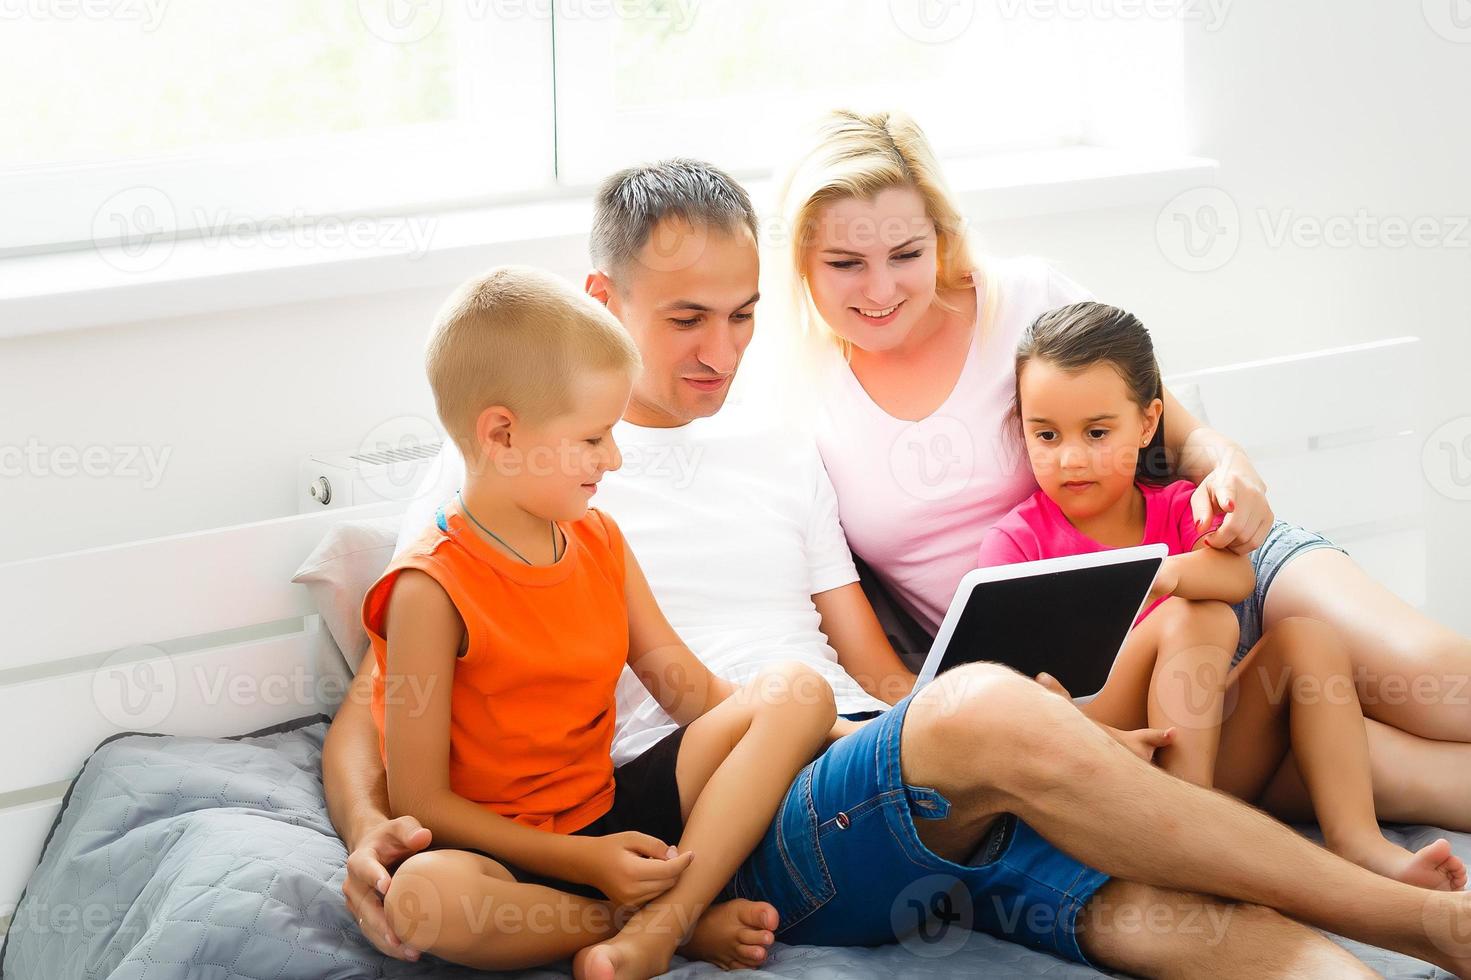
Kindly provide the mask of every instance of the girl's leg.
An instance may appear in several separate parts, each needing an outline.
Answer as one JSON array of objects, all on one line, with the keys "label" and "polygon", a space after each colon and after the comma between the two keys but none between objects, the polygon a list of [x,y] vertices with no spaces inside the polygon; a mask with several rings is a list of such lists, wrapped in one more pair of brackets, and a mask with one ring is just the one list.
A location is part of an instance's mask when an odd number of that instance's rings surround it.
[{"label": "girl's leg", "polygon": [[[761,839],[797,773],[818,753],[836,718],[832,691],[820,674],[801,664],[768,670],[736,694],[691,724],[683,739],[676,768],[682,808],[688,819],[677,849],[695,855],[675,886],[637,912],[615,938],[577,953],[573,972],[579,977],[607,980],[650,977],[665,972],[674,953],[682,945],[688,954],[703,955],[697,921]],[[723,950],[737,949],[736,959],[759,958],[764,951],[757,942],[739,942],[742,933],[760,934],[744,922],[725,922],[727,936],[707,935],[703,941]]]},{"label": "girl's leg", "polygon": [[1268,629],[1284,618],[1306,616],[1329,624],[1343,637],[1350,656],[1365,715],[1420,737],[1471,743],[1471,640],[1432,620],[1378,584],[1343,553],[1321,548],[1294,558],[1278,572],[1266,597],[1263,628]]},{"label": "girl's leg", "polygon": [[1223,603],[1185,600],[1176,597],[1159,607],[1149,618],[1165,614],[1158,654],[1148,693],[1147,720],[1150,728],[1175,728],[1173,742],[1155,755],[1161,768],[1185,780],[1207,788],[1214,785],[1228,673],[1239,638],[1239,626],[1231,608]]},{"label": "girl's leg", "polygon": [[1149,690],[1163,637],[1163,626],[1173,618],[1164,612],[1178,599],[1164,604],[1131,630],[1110,671],[1104,687],[1089,700],[1079,706],[1084,715],[1097,722],[1125,731],[1146,727],[1148,720],[1147,710]]},{"label": "girl's leg", "polygon": [[578,950],[616,934],[615,910],[607,903],[568,894],[543,886],[517,882],[501,863],[475,852],[452,849],[433,849],[410,856],[394,873],[383,904],[391,927],[403,941],[443,959],[480,970],[517,970],[546,965],[573,955]]},{"label": "girl's leg", "polygon": [[1263,793],[1286,753],[1289,740],[1297,755],[1329,849],[1379,874],[1424,887],[1449,889],[1465,886],[1464,865],[1450,853],[1449,841],[1442,839],[1414,854],[1383,838],[1374,811],[1368,747],[1357,696],[1349,671],[1349,658],[1339,638],[1329,627],[1314,620],[1287,619],[1272,627],[1232,675],[1237,689],[1237,702],[1223,729],[1218,788],[1251,802]]},{"label": "girl's leg", "polygon": [[[1426,739],[1367,717],[1365,721],[1376,813],[1382,821],[1430,825],[1463,832],[1471,832],[1471,781],[1462,774],[1471,773],[1471,743]],[[1293,752],[1289,753],[1257,804],[1285,821],[1309,822],[1314,819],[1313,807]]]}]

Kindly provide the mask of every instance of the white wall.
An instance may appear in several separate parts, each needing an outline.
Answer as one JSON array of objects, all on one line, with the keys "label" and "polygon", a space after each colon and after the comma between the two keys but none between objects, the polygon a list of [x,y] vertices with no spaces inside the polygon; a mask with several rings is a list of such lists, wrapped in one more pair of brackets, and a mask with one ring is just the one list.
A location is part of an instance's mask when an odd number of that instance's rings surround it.
[{"label": "white wall", "polygon": [[[1464,100],[1471,87],[1471,39],[1457,44],[1434,33],[1419,4],[1301,0],[1291,5],[1242,0],[1230,7],[1219,31],[1188,27],[1190,151],[1222,161],[1218,183],[1240,211],[1240,245],[1235,257],[1213,272],[1186,272],[1170,261],[1156,235],[1157,207],[1118,209],[995,223],[975,214],[982,240],[995,252],[1044,254],[1103,298],[1137,311],[1157,334],[1167,372],[1409,334],[1427,341],[1424,433],[1471,414],[1471,392],[1460,378],[1471,357],[1471,232],[1460,230],[1460,248],[1272,246],[1256,212],[1266,208],[1274,224],[1286,209],[1317,222],[1363,210],[1378,219],[1432,217],[1451,233],[1455,216],[1471,215],[1471,131]],[[443,294],[435,288],[205,317],[133,324],[121,309],[116,326],[0,341],[0,445],[143,446],[170,452],[161,482],[149,489],[141,477],[0,478],[0,559],[20,558],[293,513],[297,463],[308,450],[356,447],[375,426],[398,415],[433,416],[419,364],[424,332]],[[1458,600],[1471,580],[1463,556],[1471,547],[1471,505],[1435,492],[1426,480],[1432,518],[1430,606],[1437,615],[1471,633],[1471,612]],[[569,248],[555,270],[580,279],[584,259]],[[1439,484],[1452,475],[1445,457]]]}]

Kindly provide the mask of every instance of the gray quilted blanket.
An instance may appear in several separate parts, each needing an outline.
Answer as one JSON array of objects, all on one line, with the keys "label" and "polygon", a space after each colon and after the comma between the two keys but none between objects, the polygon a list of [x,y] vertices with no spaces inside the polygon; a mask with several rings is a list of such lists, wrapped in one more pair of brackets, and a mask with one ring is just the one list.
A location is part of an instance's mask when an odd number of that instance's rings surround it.
[{"label": "gray quilted blanket", "polygon": [[[320,751],[328,720],[319,715],[233,740],[126,734],[106,742],[93,754],[72,787],[0,952],[0,975],[6,980],[311,980],[318,978],[455,978],[484,976],[427,958],[418,965],[383,958],[362,938],[341,899],[345,852],[327,817],[320,778]],[[984,935],[971,933],[962,947],[928,958],[897,945],[862,950],[777,946],[767,968],[748,976],[801,978],[986,976],[1072,978],[1099,974]],[[1346,944],[1378,970],[1392,977],[1444,977],[1426,964],[1356,944]],[[673,976],[724,976],[706,964],[679,964]],[[1399,828],[1398,838],[1416,844],[1438,833],[1428,828]],[[1471,860],[1471,837],[1453,835],[1459,853]],[[543,969],[522,977],[565,977],[565,971]]]}]

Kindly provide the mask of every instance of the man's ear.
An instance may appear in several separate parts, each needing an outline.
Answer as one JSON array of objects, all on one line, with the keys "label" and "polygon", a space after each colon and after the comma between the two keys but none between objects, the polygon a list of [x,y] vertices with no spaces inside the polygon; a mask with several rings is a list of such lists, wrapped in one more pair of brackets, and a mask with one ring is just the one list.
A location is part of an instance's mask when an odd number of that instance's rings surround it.
[{"label": "man's ear", "polygon": [[585,284],[585,292],[604,306],[609,306],[615,298],[612,281],[607,274],[599,270],[593,270],[588,274]]},{"label": "man's ear", "polygon": [[1145,428],[1142,437],[1141,448],[1148,446],[1153,439],[1162,419],[1163,403],[1162,399],[1156,398],[1144,410]]}]

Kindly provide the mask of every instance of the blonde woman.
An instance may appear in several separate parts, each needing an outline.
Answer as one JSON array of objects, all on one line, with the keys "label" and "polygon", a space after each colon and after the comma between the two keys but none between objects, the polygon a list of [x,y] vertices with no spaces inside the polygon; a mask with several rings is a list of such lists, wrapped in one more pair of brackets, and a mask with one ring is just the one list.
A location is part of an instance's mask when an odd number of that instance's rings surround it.
[{"label": "blonde woman", "polygon": [[[1013,356],[1021,330],[1044,312],[1091,297],[1087,291],[1036,259],[981,262],[968,245],[964,221],[922,130],[904,114],[836,111],[825,118],[782,189],[781,207],[787,254],[781,257],[797,350],[787,362],[804,376],[793,388],[811,393],[818,444],[839,499],[840,517],[851,547],[922,627],[934,633],[961,575],[974,567],[981,539],[995,521],[1038,489],[1020,446],[1006,434],[1015,381]],[[1201,530],[1221,519],[1210,545],[1252,555],[1258,585],[1239,607],[1239,661],[1268,627],[1290,617],[1312,617],[1335,627],[1350,649],[1373,752],[1376,800],[1385,819],[1426,821],[1461,830],[1471,825],[1471,780],[1442,778],[1471,765],[1471,643],[1388,593],[1323,536],[1274,519],[1261,478],[1240,446],[1201,423],[1165,389],[1163,424],[1151,450],[1161,465],[1168,458],[1178,476],[1200,484],[1192,503]],[[1305,790],[1290,757],[1261,801],[1286,818],[1311,814]],[[1432,677],[1437,697],[1391,697],[1393,691],[1426,690]]]}]

